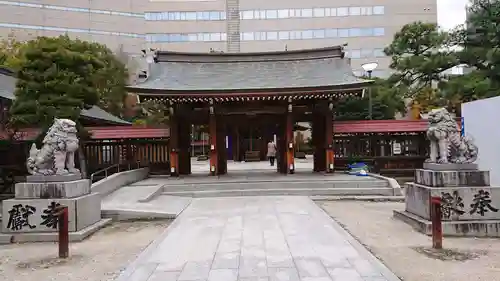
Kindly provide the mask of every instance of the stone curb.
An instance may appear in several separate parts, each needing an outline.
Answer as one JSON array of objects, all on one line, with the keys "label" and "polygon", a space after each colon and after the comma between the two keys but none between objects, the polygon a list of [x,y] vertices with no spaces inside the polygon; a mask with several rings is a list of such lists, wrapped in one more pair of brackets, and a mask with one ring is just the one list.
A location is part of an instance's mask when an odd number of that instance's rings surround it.
[{"label": "stone curb", "polygon": [[395,196],[399,196],[403,195],[401,186],[399,184],[394,178],[386,177],[378,174],[368,173],[369,176],[379,179],[387,181],[389,187],[393,189],[393,195]]},{"label": "stone curb", "polygon": [[308,197],[314,201],[357,201],[378,202],[404,202],[406,197],[402,196],[309,196],[311,197]]},{"label": "stone curb", "polygon": [[147,203],[160,196],[163,191],[163,188],[164,184],[159,184],[154,186],[157,188],[155,191],[148,194],[142,198],[138,198],[137,202],[142,203]]}]

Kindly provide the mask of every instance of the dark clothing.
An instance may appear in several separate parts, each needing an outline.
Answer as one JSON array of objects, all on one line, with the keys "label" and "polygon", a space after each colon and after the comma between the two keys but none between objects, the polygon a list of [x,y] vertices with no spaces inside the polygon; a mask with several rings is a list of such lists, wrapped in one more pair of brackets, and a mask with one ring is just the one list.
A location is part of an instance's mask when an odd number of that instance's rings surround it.
[{"label": "dark clothing", "polygon": [[277,157],[273,156],[269,156],[270,165],[273,166],[274,166],[275,158]]}]

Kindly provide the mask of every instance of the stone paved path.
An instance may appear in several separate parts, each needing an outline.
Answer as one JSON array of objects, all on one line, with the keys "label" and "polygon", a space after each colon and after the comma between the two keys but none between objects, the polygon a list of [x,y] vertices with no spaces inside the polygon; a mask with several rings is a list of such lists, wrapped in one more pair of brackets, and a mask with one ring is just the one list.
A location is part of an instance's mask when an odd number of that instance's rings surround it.
[{"label": "stone paved path", "polygon": [[222,281],[249,281],[253,280],[266,281],[391,281],[400,280],[370,254],[307,197],[283,197],[242,197],[195,199],[176,221],[131,264],[127,268],[117,280],[122,281],[187,281],[191,280]]}]

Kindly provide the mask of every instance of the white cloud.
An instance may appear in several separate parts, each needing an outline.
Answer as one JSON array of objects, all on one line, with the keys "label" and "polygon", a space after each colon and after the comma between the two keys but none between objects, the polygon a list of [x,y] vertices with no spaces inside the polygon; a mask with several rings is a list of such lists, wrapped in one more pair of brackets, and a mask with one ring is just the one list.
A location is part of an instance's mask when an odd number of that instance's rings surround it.
[{"label": "white cloud", "polygon": [[463,24],[466,18],[466,13],[465,8],[469,0],[437,0],[438,18],[438,22],[439,26],[446,30],[452,29],[458,25]]}]

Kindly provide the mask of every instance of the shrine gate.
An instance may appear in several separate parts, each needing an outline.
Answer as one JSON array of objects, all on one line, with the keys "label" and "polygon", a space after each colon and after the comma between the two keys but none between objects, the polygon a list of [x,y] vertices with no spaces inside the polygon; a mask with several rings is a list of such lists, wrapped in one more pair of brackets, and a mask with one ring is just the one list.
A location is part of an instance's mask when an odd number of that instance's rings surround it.
[{"label": "shrine gate", "polygon": [[348,96],[362,97],[365,88],[371,81],[359,79],[353,75],[349,59],[344,57],[343,47],[336,46],[326,48],[305,50],[255,53],[186,53],[162,51],[155,51],[154,62],[150,64],[146,79],[135,85],[128,87],[129,92],[138,94],[142,101],[153,101],[165,104],[168,108],[170,136],[169,155],[172,176],[186,175],[191,173],[191,125],[208,125],[209,141],[210,175],[227,174],[227,159],[241,159],[248,150],[249,133],[257,134],[262,141],[255,145],[262,147],[270,140],[276,139],[277,149],[277,171],[284,174],[292,174],[295,170],[294,160],[293,127],[296,122],[312,122],[312,140],[315,148],[314,157],[314,171],[332,173],[334,168],[333,114],[337,98]]}]

